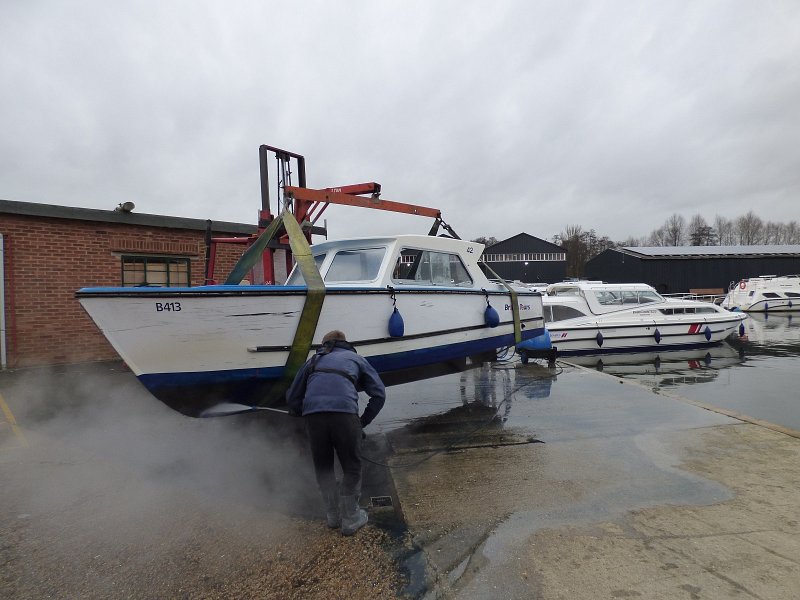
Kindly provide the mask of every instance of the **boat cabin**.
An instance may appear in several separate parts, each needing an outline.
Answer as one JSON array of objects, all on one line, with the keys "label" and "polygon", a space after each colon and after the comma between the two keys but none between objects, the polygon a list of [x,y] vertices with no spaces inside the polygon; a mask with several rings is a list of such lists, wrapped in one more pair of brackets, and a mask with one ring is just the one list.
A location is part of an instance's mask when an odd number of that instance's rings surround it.
[{"label": "boat cabin", "polygon": [[546,323],[581,317],[607,314],[622,311],[629,311],[642,314],[654,311],[667,315],[707,312],[717,312],[713,306],[697,303],[689,305],[664,298],[650,286],[645,284],[608,284],[597,281],[566,282],[550,285],[544,298],[544,317]]},{"label": "boat cabin", "polygon": [[[496,290],[500,285],[490,283],[478,266],[478,260],[484,248],[483,244],[462,240],[421,235],[399,235],[399,236],[324,242],[311,247],[312,253],[326,287],[367,287],[384,289],[388,286],[395,288],[455,288],[476,290],[485,289]],[[287,286],[303,286],[305,282],[299,267],[295,266],[286,282]]]}]

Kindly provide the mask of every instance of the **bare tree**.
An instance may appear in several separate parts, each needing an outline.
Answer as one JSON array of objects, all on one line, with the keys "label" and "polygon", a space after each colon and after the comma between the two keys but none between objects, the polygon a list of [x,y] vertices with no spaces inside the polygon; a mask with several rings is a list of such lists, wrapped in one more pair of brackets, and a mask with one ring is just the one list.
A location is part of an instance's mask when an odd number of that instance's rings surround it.
[{"label": "bare tree", "polygon": [[630,236],[624,240],[617,242],[615,246],[626,247],[636,247],[647,244],[645,240],[644,244],[642,240],[643,239]]},{"label": "bare tree", "polygon": [[733,245],[736,243],[734,223],[729,219],[721,215],[715,215],[714,224],[718,238],[719,245]]},{"label": "bare tree", "polygon": [[754,214],[752,210],[745,215],[740,217],[736,221],[736,231],[741,245],[755,245],[761,243],[763,236],[764,225],[762,220]]},{"label": "bare tree", "polygon": [[483,244],[488,247],[499,242],[495,237],[489,237],[481,236],[470,241]]},{"label": "bare tree", "polygon": [[776,244],[782,244],[784,236],[783,227],[782,223],[776,223],[769,220],[764,226],[762,243],[769,245]]},{"label": "bare tree", "polygon": [[669,245],[667,242],[667,233],[665,227],[661,227],[652,231],[647,240],[647,245],[652,246],[665,246]]},{"label": "bare tree", "polygon": [[684,217],[676,213],[668,218],[664,225],[666,240],[668,246],[679,246],[684,244],[686,235],[686,223]]},{"label": "bare tree", "polygon": [[784,235],[784,244],[800,244],[800,227],[796,221],[792,220],[785,224]]},{"label": "bare tree", "polygon": [[588,247],[583,239],[584,233],[582,227],[578,225],[569,225],[559,234],[553,237],[553,242],[560,245],[565,249],[567,263],[566,266],[566,274],[570,277],[581,277],[583,274],[583,268],[588,258]]}]

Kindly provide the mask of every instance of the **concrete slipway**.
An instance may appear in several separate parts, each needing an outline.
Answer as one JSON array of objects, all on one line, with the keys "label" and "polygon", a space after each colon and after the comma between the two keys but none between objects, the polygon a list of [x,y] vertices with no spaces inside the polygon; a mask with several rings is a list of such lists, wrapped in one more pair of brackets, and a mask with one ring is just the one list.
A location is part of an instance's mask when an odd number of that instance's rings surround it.
[{"label": "concrete slipway", "polygon": [[[321,526],[308,458],[292,424],[280,428],[267,419],[194,421],[175,415],[151,401],[126,372],[59,373],[31,378],[12,373],[0,377],[6,423],[0,425],[0,564],[0,597],[169,597],[382,598],[399,594],[428,598],[688,598],[796,598],[800,589],[800,441],[793,432],[737,419],[606,375],[577,368],[494,363],[468,371],[390,388],[388,405],[368,431],[365,500],[390,496],[393,507],[371,507],[373,524],[347,540]],[[42,403],[43,380],[55,385],[59,419]]]}]

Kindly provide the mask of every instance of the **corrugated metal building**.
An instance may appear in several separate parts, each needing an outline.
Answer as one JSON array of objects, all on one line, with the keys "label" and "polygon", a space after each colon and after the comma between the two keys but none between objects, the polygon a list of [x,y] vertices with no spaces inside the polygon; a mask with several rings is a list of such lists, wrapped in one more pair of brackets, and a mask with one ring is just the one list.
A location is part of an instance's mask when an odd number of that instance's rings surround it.
[{"label": "corrugated metal building", "polygon": [[588,279],[606,281],[610,283],[643,282],[653,286],[661,293],[681,293],[693,290],[727,290],[731,282],[758,275],[783,275],[800,273],[800,245],[755,245],[751,246],[693,246],[671,247],[623,247],[608,249],[587,262],[585,272]]},{"label": "corrugated metal building", "polygon": [[[547,283],[560,282],[566,278],[566,253],[562,247],[530,235],[526,233],[521,233],[487,247],[484,251],[482,259],[491,269],[501,277],[508,280],[517,280],[528,283],[534,283],[543,282]],[[494,276],[488,273],[489,278]]]}]

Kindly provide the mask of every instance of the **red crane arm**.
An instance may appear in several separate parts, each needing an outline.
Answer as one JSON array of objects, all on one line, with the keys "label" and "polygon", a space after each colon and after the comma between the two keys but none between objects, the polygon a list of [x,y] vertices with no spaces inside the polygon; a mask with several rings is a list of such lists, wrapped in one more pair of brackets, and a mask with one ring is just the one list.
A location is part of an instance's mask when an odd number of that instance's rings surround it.
[{"label": "red crane arm", "polygon": [[381,199],[372,197],[362,197],[330,190],[337,189],[346,189],[351,186],[319,190],[292,186],[286,186],[283,192],[297,200],[307,202],[317,202],[362,207],[437,218],[442,217],[439,209]]}]

